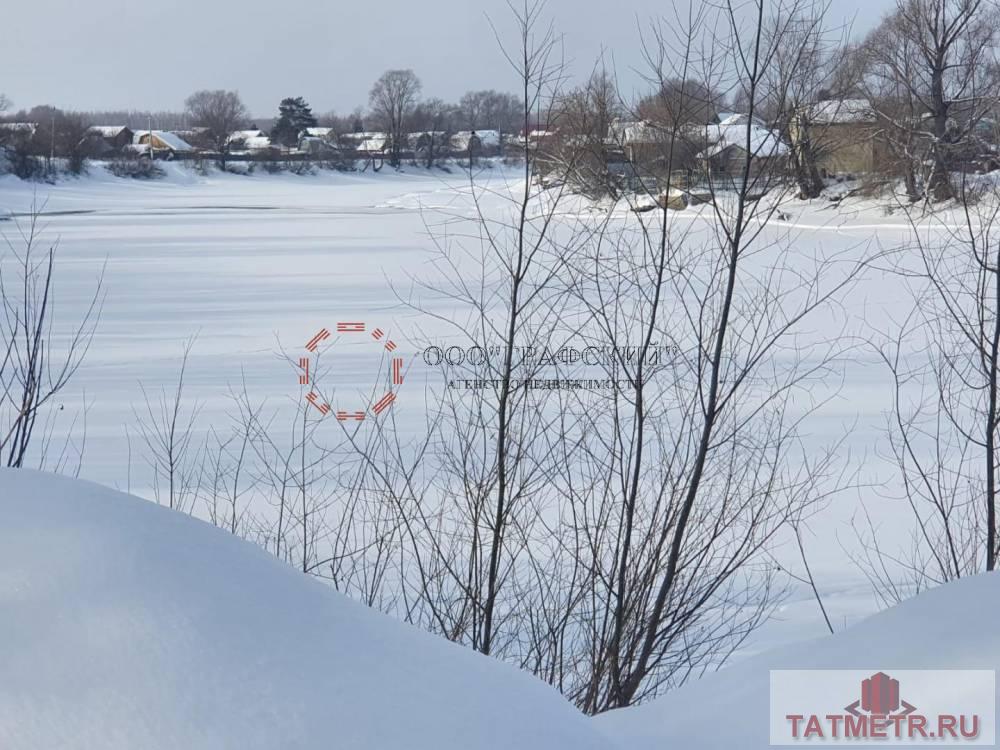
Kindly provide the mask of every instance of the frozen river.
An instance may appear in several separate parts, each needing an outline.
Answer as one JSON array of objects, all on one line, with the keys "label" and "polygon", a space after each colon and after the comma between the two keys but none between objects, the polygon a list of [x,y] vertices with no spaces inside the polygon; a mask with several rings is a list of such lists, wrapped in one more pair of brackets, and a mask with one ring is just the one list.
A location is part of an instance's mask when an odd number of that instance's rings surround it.
[{"label": "frozen river", "polygon": [[[67,471],[79,464],[82,478],[149,495],[149,472],[135,422],[145,397],[175,386],[186,342],[194,338],[186,375],[186,409],[198,409],[195,443],[214,427],[224,430],[232,410],[230,389],[243,383],[253,398],[280,404],[302,398],[293,360],[315,333],[345,320],[382,329],[399,344],[395,355],[406,359],[409,382],[428,378],[415,336],[434,335],[435,324],[398,301],[412,292],[414,279],[432,280],[433,236],[469,233],[474,212],[467,174],[364,174],[200,176],[168,164],[168,178],[144,183],[97,175],[52,185],[28,185],[9,177],[0,179],[0,215],[28,213],[34,204],[44,212],[42,243],[58,243],[55,313],[57,334],[87,305],[103,272],[103,307],[93,343],[71,387],[62,394],[51,452],[56,455],[72,425]],[[877,459],[889,394],[887,377],[863,346],[840,365],[843,369],[815,392],[816,399],[832,398],[803,428],[806,445],[821,446],[850,430],[847,446],[865,484],[883,480],[887,468]],[[886,490],[864,487],[838,497],[810,526],[811,561],[838,626],[872,607],[870,597],[843,549],[852,542],[849,523],[864,499],[876,519],[892,516]],[[903,243],[908,231],[902,220],[882,217],[875,211],[853,214],[833,213],[827,205],[794,207],[768,231],[798,243],[804,257]],[[852,290],[843,307],[808,326],[808,335],[864,337],[911,304],[904,288],[876,269]],[[820,616],[806,592],[798,586],[782,617],[761,631],[760,645],[822,632]],[[501,211],[508,184],[516,184],[517,174],[493,168],[478,177],[485,212]],[[397,407],[404,419],[420,419],[420,386],[409,404],[403,392]],[[4,235],[14,243],[23,216],[0,223]],[[363,380],[359,364],[349,366],[346,384]],[[427,309],[444,303],[427,298],[420,303]]]}]

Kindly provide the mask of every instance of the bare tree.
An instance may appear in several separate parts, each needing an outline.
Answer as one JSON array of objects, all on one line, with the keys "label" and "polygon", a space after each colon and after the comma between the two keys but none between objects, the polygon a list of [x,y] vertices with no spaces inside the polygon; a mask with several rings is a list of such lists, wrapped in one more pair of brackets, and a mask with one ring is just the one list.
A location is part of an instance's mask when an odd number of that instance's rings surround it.
[{"label": "bare tree", "polygon": [[87,139],[89,126],[84,117],[78,113],[64,112],[57,120],[55,136],[56,140],[56,153],[66,158],[68,171],[73,174],[80,174],[85,168],[89,147]]},{"label": "bare tree", "polygon": [[185,380],[189,357],[195,341],[192,337],[185,344],[177,380],[172,393],[163,388],[156,399],[151,398],[144,386],[141,386],[144,401],[142,411],[132,408],[148,453],[148,457],[153,471],[153,492],[158,503],[166,500],[168,507],[185,512],[191,512],[199,490],[202,468],[193,461],[192,444],[195,434],[194,426],[201,406],[195,402],[185,413]]},{"label": "bare tree", "polygon": [[[789,156],[800,199],[817,198],[824,187],[818,164],[827,146],[825,127],[814,117],[821,97],[825,97],[830,112],[823,112],[827,119],[838,116],[839,102],[855,83],[844,72],[844,40],[836,38],[824,24],[829,2],[797,9],[795,18],[774,18],[767,30],[769,44],[775,45],[777,49],[773,62],[767,69],[767,99],[759,104],[766,121],[774,123],[782,138],[791,146]],[[776,34],[781,34],[781,45],[777,44]]]},{"label": "bare tree", "polygon": [[[377,426],[375,441],[351,440],[363,467],[365,493],[389,499],[395,511],[401,548],[398,575],[403,584],[399,596],[407,619],[486,654],[515,659],[524,615],[522,566],[530,564],[532,531],[543,508],[556,499],[554,488],[546,486],[544,464],[551,459],[542,439],[551,419],[538,416],[540,392],[529,387],[540,366],[525,347],[546,345],[558,315],[550,314],[564,302],[548,299],[563,262],[552,243],[561,191],[543,191],[533,178],[534,143],[525,139],[521,178],[499,190],[506,199],[498,216],[478,202],[493,190],[478,183],[475,170],[470,170],[470,195],[477,216],[472,235],[432,232],[437,250],[432,265],[437,277],[417,286],[459,310],[455,318],[401,293],[405,302],[443,322],[448,321],[458,341],[475,353],[491,352],[488,357],[459,362],[449,354],[448,381],[463,380],[470,387],[448,387],[427,394],[432,407],[425,438],[407,447],[389,425]],[[541,6],[533,3],[516,12],[517,47],[503,50],[521,87],[521,122],[526,131],[539,111],[547,111],[563,72],[553,29],[541,21]]]},{"label": "bare tree", "polygon": [[447,152],[448,141],[454,130],[455,108],[437,97],[420,102],[415,106],[410,119],[416,140],[414,144],[414,156],[422,160],[427,168],[433,167],[442,154]]},{"label": "bare tree", "polygon": [[624,110],[613,78],[607,69],[600,65],[592,74],[586,84],[562,96],[554,108],[552,118],[558,134],[554,152],[556,169],[563,178],[571,182],[575,190],[592,198],[598,198],[617,192],[617,179],[608,168],[613,159],[612,149],[617,145],[609,136]]},{"label": "bare tree", "polygon": [[[696,113],[738,91],[751,109],[735,142],[742,147],[731,189],[713,186],[706,224],[675,223],[667,206],[647,214],[594,210],[584,219],[568,219],[561,209],[569,183],[546,185],[534,176],[539,144],[525,138],[523,179],[498,191],[511,200],[509,217],[498,219],[478,203],[486,188],[469,175],[478,217],[472,239],[452,229],[436,235],[438,278],[420,288],[443,297],[431,307],[403,299],[452,329],[463,345],[436,352],[448,386],[432,394],[427,438],[405,447],[390,424],[376,423],[373,441],[349,438],[359,460],[357,493],[386,499],[393,509],[401,590],[383,601],[400,603],[404,618],[479,650],[514,662],[556,685],[588,713],[632,704],[722,663],[770,612],[780,590],[768,549],[780,530],[795,527],[840,484],[836,448],[810,456],[799,443],[802,413],[791,414],[793,399],[811,399],[813,386],[831,371],[842,346],[834,341],[803,349],[797,331],[810,314],[831,304],[865,267],[864,257],[816,257],[804,262],[790,240],[767,229],[789,187],[772,138],[760,138],[754,110],[769,94],[764,71],[777,53],[779,34],[767,41],[771,22],[759,3],[749,19],[730,9],[711,21],[694,10],[680,45],[669,43],[666,23],[649,49],[655,82],[691,80],[680,91],[720,92],[716,102],[682,96],[661,130],[677,140],[688,137]],[[506,53],[521,79],[523,129],[550,126],[566,98],[557,95],[563,72],[555,40],[535,4],[518,15],[518,50]],[[572,341],[611,353],[598,364],[597,392],[577,387]],[[777,10],[777,19],[805,6],[799,2]],[[664,141],[668,174],[675,149]],[[700,59],[697,50],[733,50]],[[665,50],[683,50],[675,67]],[[440,312],[444,303],[458,306],[458,314]]]},{"label": "bare tree", "polygon": [[390,163],[394,166],[399,166],[401,153],[406,140],[406,128],[407,120],[416,104],[421,88],[420,80],[411,69],[403,70],[388,70],[375,82],[368,96],[372,114],[390,136]]},{"label": "bare tree", "polygon": [[659,81],[655,92],[643,98],[638,104],[637,112],[640,117],[662,125],[687,124],[704,125],[718,118],[719,108],[725,102],[718,92],[711,89],[708,82],[696,81],[685,78],[672,76]]},{"label": "bare tree", "polygon": [[797,333],[802,321],[833,302],[867,265],[862,258],[817,258],[805,269],[792,244],[766,228],[788,188],[775,135],[763,136],[755,115],[764,102],[783,93],[771,90],[769,72],[784,41],[781,24],[791,24],[812,4],[756,2],[712,12],[703,8],[661,25],[646,48],[653,80],[661,91],[682,92],[665,98],[663,153],[667,173],[691,122],[737,94],[747,105],[746,117],[728,131],[734,159],[726,182],[708,180],[710,228],[694,230],[689,222],[675,222],[667,204],[619,232],[601,233],[586,253],[575,288],[592,313],[598,340],[613,343],[609,380],[617,385],[603,404],[592,399],[573,411],[586,416],[575,461],[563,459],[574,500],[576,524],[563,546],[587,553],[583,568],[597,571],[584,581],[581,611],[567,619],[588,624],[570,669],[573,699],[590,713],[630,705],[718,665],[761,622],[774,600],[776,588],[765,554],[775,535],[825,496],[838,483],[834,449],[810,459],[797,439],[802,417],[789,415],[792,399],[807,395],[843,352],[836,342],[803,352]]},{"label": "bare tree", "polygon": [[207,128],[207,137],[212,145],[222,156],[221,166],[225,169],[225,158],[229,151],[229,139],[234,131],[245,125],[248,118],[248,112],[237,91],[217,90],[201,90],[190,95],[185,101],[185,108],[193,124]]},{"label": "bare tree", "polygon": [[[998,233],[1000,210],[995,192],[973,198],[960,182],[964,219],[957,228],[907,212],[912,227],[909,251],[900,254],[897,272],[914,294],[915,304],[910,316],[894,331],[883,331],[877,349],[892,378],[894,396],[888,428],[890,455],[902,484],[902,497],[912,519],[910,548],[898,551],[879,545],[876,525],[867,515],[858,529],[863,551],[855,557],[883,601],[892,604],[927,587],[996,568],[998,556],[997,484],[1000,413],[1000,240]],[[935,231],[927,232],[927,220]]]},{"label": "bare tree", "polygon": [[[927,180],[928,196],[938,201],[955,196],[949,173],[970,149],[975,149],[974,133],[978,124],[996,103],[1000,74],[995,56],[1000,15],[995,4],[986,0],[898,0],[896,8],[869,36],[862,47],[868,88],[878,96],[875,101],[880,117],[895,145],[897,154],[908,157],[911,162],[910,171],[920,174],[924,160],[931,164]],[[908,177],[908,188],[915,194],[919,193],[914,177]]]},{"label": "bare tree", "polygon": [[470,130],[495,129],[499,131],[501,147],[504,141],[504,135],[514,132],[522,127],[521,103],[516,95],[490,90],[470,91],[463,95],[458,106],[464,128]]},{"label": "bare tree", "polygon": [[40,210],[36,206],[25,225],[15,223],[16,238],[1,234],[7,250],[0,258],[0,293],[2,312],[0,322],[0,452],[7,467],[22,467],[27,459],[35,437],[39,418],[64,390],[78,370],[89,347],[99,318],[102,296],[100,279],[94,296],[71,329],[64,331],[56,324],[55,291],[56,245],[40,250]]},{"label": "bare tree", "polygon": [[235,535],[251,537],[254,520],[251,513],[250,502],[258,491],[258,478],[251,464],[253,456],[253,441],[258,435],[257,428],[260,423],[259,417],[262,406],[252,404],[244,383],[241,392],[231,391],[230,395],[236,408],[228,431],[222,433],[213,426],[210,435],[211,443],[204,448],[211,475],[207,482],[204,500],[210,521],[215,525],[225,528]]}]

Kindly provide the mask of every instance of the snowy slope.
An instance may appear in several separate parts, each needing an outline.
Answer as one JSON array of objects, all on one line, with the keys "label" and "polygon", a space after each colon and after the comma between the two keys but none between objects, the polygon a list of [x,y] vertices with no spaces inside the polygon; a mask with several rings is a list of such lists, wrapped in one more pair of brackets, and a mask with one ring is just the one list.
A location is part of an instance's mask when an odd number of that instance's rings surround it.
[{"label": "snowy slope", "polygon": [[891,671],[906,669],[979,669],[1000,670],[1000,630],[996,624],[1000,615],[1000,572],[977,576],[936,588],[828,637],[775,650],[734,665],[647,704],[595,717],[595,724],[622,747],[631,750],[662,750],[666,748],[698,748],[702,750],[757,750],[769,747],[768,725],[769,669],[854,669]]},{"label": "snowy slope", "polygon": [[279,562],[256,547],[188,516],[88,483],[27,471],[1,470],[0,475],[0,746],[6,750],[76,749],[197,749],[399,748],[435,750],[599,748],[608,747],[589,723],[554,691],[522,672],[373,612]]}]

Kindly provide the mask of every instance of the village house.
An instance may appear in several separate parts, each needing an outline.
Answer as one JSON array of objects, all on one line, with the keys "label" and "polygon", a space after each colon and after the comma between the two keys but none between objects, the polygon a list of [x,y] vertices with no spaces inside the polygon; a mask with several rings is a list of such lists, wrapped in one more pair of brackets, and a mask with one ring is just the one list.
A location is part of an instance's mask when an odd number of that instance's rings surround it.
[{"label": "village house", "polygon": [[622,161],[637,165],[641,164],[650,168],[654,162],[662,161],[664,157],[664,150],[670,139],[666,130],[648,121],[640,120],[633,121],[615,119],[609,127],[606,143],[611,153],[620,153]]},{"label": "village house", "polygon": [[355,151],[361,158],[376,156],[380,157],[384,155],[389,144],[389,138],[386,133],[378,132],[369,132],[361,131],[342,135],[340,140],[344,146]]},{"label": "village house", "polygon": [[37,131],[38,125],[37,123],[29,122],[4,122],[0,124],[0,132],[5,133],[25,133],[30,137]]},{"label": "village house", "polygon": [[748,114],[728,114],[717,124],[706,125],[704,139],[709,145],[698,155],[703,161],[703,171],[710,175],[738,176],[749,160],[751,172],[758,172],[766,165],[771,166],[777,160],[787,156],[789,149],[776,132],[769,129],[756,119],[751,120]]},{"label": "village house", "polygon": [[646,120],[624,120],[616,119],[610,125],[605,143],[609,172],[617,176],[625,188],[647,190],[667,181],[676,186],[685,185],[691,181],[692,175],[702,167],[699,154],[708,144],[704,125],[689,123],[673,128]]},{"label": "village house", "polygon": [[517,141],[522,145],[527,144],[530,149],[543,149],[551,147],[557,141],[559,133],[557,129],[534,129],[526,133],[522,132]]},{"label": "village house", "polygon": [[23,144],[31,141],[37,131],[38,127],[37,123],[25,122],[8,122],[4,123],[0,123],[0,144],[5,145]]},{"label": "village house", "polygon": [[423,152],[432,147],[436,150],[443,150],[448,142],[448,136],[446,132],[442,131],[420,131],[418,132],[412,132],[407,135],[407,148],[414,152]]},{"label": "village house", "polygon": [[843,100],[824,100],[803,107],[791,121],[790,136],[796,146],[807,139],[816,156],[816,165],[822,177],[851,176],[875,172],[880,168],[885,157],[885,145],[880,140],[876,111],[867,99],[847,99]]},{"label": "village house", "polygon": [[327,141],[332,141],[336,140],[337,135],[333,127],[314,126],[305,128],[300,134],[300,137],[318,138]]},{"label": "village house", "polygon": [[444,131],[420,131],[408,133],[406,141],[406,150],[416,159],[431,163],[436,159],[447,155],[449,138],[448,133]]},{"label": "village house", "polygon": [[89,127],[84,138],[86,149],[90,156],[98,158],[119,154],[128,146],[133,143],[134,133],[131,129],[123,125],[95,125]]},{"label": "village house", "polygon": [[335,155],[339,152],[339,145],[320,135],[311,135],[307,132],[311,129],[306,129],[300,136],[297,146],[299,151],[313,157],[329,158]]},{"label": "village house", "polygon": [[141,147],[139,150],[155,158],[173,159],[177,156],[191,153],[195,150],[191,145],[175,134],[167,131],[155,130],[136,131],[133,141],[133,145]]},{"label": "village house", "polygon": [[193,150],[204,149],[211,149],[213,146],[209,128],[202,126],[196,126],[185,129],[176,129],[169,132],[187,143]]},{"label": "village house", "polygon": [[271,140],[263,130],[253,128],[251,129],[240,130],[232,132],[227,140],[227,146],[230,152],[251,151],[262,151],[271,147]]},{"label": "village house", "polygon": [[449,148],[453,155],[458,157],[467,156],[471,153],[475,156],[491,156],[500,153],[501,147],[501,140],[500,131],[493,129],[458,131],[452,135],[449,141]]}]

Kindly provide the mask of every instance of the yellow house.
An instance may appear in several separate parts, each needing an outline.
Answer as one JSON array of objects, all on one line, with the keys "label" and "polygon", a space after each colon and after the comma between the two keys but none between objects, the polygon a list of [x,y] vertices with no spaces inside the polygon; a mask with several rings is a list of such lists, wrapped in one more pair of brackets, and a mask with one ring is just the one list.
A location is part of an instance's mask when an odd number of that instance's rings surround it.
[{"label": "yellow house", "polygon": [[869,101],[864,99],[826,100],[802,108],[792,120],[790,134],[793,144],[801,144],[804,135],[808,137],[816,156],[816,165],[823,177],[839,175],[850,176],[871,173],[879,169],[884,156],[884,149],[880,139],[876,112]]},{"label": "yellow house", "polygon": [[194,151],[193,147],[174,133],[158,130],[140,130],[135,133],[133,144],[151,147],[152,154],[170,154],[190,152]]}]

